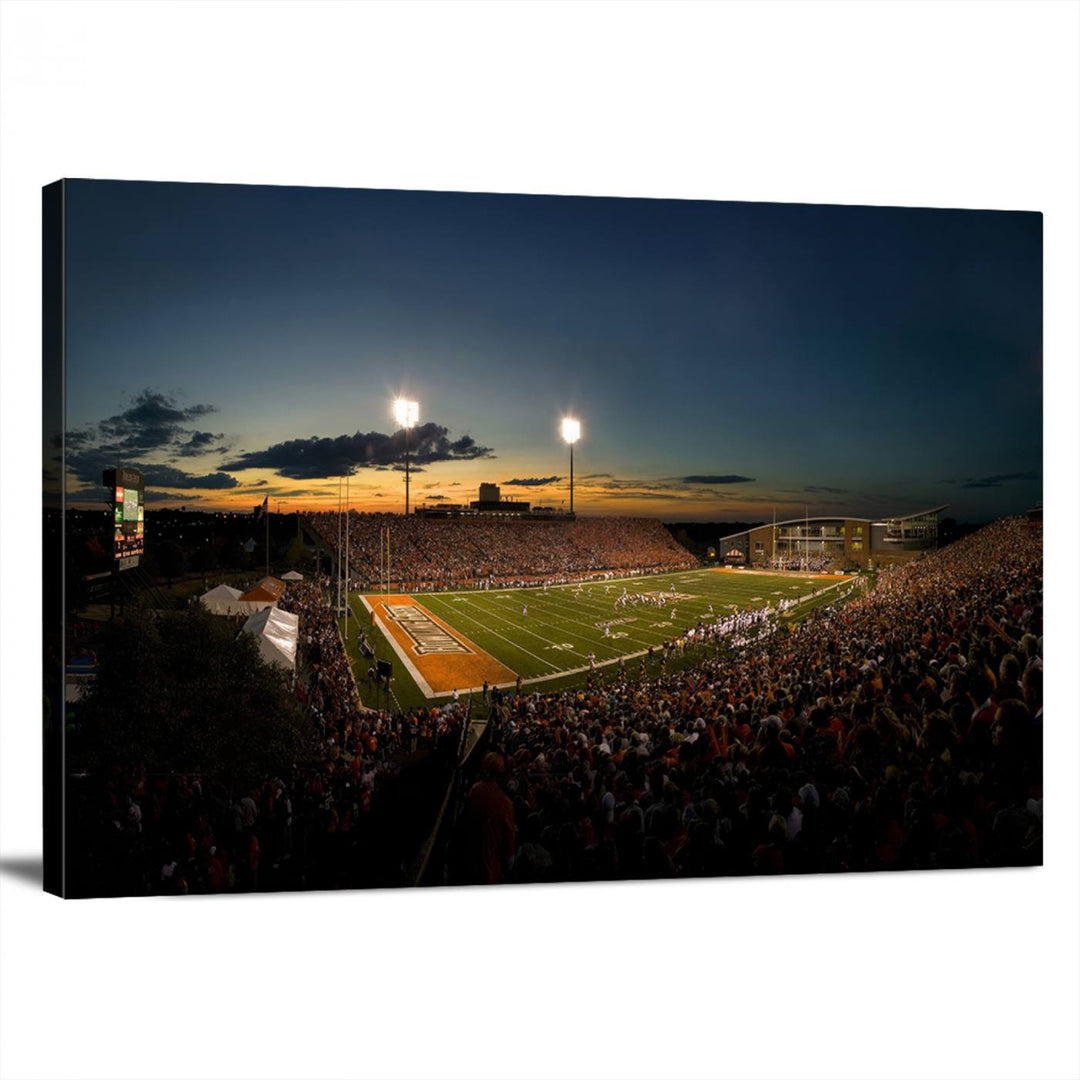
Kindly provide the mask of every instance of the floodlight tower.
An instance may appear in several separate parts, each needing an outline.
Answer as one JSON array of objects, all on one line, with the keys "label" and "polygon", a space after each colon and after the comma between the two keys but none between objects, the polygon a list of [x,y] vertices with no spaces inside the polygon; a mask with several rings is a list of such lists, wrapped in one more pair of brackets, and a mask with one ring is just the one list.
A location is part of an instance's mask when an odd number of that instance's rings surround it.
[{"label": "floodlight tower", "polygon": [[404,431],[405,447],[405,516],[409,514],[409,457],[408,434],[409,429],[416,426],[418,419],[418,402],[397,398],[394,403],[394,413],[396,421]]},{"label": "floodlight tower", "polygon": [[566,417],[562,421],[561,431],[564,441],[568,443],[570,448],[570,511],[573,515],[573,455],[574,443],[580,438],[581,426],[578,420]]}]

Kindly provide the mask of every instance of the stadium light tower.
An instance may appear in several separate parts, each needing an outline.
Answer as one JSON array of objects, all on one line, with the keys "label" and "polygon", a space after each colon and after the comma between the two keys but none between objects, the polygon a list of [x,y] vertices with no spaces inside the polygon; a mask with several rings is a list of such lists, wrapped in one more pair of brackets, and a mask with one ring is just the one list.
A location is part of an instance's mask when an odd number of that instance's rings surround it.
[{"label": "stadium light tower", "polygon": [[562,438],[569,444],[570,450],[570,511],[573,515],[573,453],[574,443],[580,438],[581,426],[578,420],[566,417],[562,421]]},{"label": "stadium light tower", "polygon": [[418,402],[397,398],[394,403],[394,413],[396,421],[404,431],[405,445],[405,516],[409,514],[409,457],[408,430],[418,424]]}]

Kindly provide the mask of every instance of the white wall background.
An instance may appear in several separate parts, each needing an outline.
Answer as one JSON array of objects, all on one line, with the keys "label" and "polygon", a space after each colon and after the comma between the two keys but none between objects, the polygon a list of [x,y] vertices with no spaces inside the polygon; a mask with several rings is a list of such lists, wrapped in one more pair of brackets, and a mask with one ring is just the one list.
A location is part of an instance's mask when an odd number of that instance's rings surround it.
[{"label": "white wall background", "polygon": [[[2,288],[2,722],[0,726],[0,1073],[6,1077],[552,1076],[1061,1077],[1078,1075],[1077,561],[1078,255],[1078,5],[1027,3],[514,4],[6,3],[2,10],[0,265]],[[645,885],[64,903],[44,896],[18,867],[40,850],[38,625],[39,187],[60,176],[1030,209],[1046,213],[1046,492],[1048,611],[1047,865],[1039,871]]]}]

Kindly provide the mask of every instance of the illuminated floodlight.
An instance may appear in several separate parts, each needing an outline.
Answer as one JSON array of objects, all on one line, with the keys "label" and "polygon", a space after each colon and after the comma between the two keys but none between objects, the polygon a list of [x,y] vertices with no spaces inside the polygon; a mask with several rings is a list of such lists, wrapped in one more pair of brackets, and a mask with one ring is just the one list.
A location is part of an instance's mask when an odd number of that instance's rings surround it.
[{"label": "illuminated floodlight", "polygon": [[574,444],[581,436],[581,425],[578,420],[568,417],[563,417],[561,425],[561,433],[564,440],[570,447],[570,471],[569,475],[570,487],[570,512],[573,516],[574,508],[574,467],[573,456]]},{"label": "illuminated floodlight", "polygon": [[409,463],[409,452],[408,431],[417,425],[419,413],[418,402],[399,398],[393,402],[394,415],[397,423],[404,431],[405,495],[405,513],[408,517],[409,509],[409,482],[410,478]]},{"label": "illuminated floodlight", "polygon": [[419,409],[418,402],[398,398],[394,403],[394,415],[397,422],[402,428],[407,429],[414,427],[418,422],[418,415]]}]

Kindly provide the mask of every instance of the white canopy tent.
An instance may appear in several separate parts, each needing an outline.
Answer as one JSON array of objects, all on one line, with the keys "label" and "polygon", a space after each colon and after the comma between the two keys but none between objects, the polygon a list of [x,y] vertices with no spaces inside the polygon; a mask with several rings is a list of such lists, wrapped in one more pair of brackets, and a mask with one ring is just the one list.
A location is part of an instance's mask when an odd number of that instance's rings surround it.
[{"label": "white canopy tent", "polygon": [[305,579],[302,574],[294,570],[291,570],[281,575],[281,579],[284,581],[301,581]]},{"label": "white canopy tent", "polygon": [[251,634],[256,637],[260,654],[263,660],[291,671],[295,671],[299,616],[270,606],[252,615],[244,622],[243,631]]},{"label": "white canopy tent", "polygon": [[242,593],[238,590],[227,585],[222,584],[210,590],[199,598],[203,606],[212,614],[225,615],[252,614],[274,606],[274,602],[265,600],[247,601],[241,599]]}]

